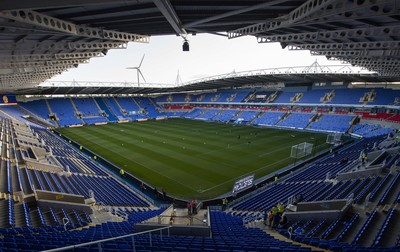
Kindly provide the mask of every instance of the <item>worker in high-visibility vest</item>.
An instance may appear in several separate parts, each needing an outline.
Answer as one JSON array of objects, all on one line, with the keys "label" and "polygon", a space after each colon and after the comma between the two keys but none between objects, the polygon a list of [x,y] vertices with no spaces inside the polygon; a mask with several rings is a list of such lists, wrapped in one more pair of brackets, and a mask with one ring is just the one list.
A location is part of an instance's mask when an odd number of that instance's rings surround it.
[{"label": "worker in high-visibility vest", "polygon": [[280,201],[277,206],[278,210],[278,213],[282,215],[284,211],[285,207],[284,206]]},{"label": "worker in high-visibility vest", "polygon": [[364,165],[366,161],[367,157],[367,155],[364,151],[362,154],[362,165]]},{"label": "worker in high-visibility vest", "polygon": [[120,173],[121,177],[125,177],[125,172],[122,168],[120,171]]},{"label": "worker in high-visibility vest", "polygon": [[229,199],[225,198],[222,200],[223,210],[222,208],[223,211],[226,210],[227,204],[228,204],[228,200]]}]

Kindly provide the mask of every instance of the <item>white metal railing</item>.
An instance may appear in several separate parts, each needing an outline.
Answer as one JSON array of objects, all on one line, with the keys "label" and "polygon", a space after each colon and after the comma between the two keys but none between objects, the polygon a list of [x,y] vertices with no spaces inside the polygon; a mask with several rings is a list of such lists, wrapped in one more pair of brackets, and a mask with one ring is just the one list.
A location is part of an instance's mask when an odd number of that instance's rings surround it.
[{"label": "white metal railing", "polygon": [[68,218],[64,217],[62,220],[65,232],[66,230],[67,232],[67,226],[69,223],[70,222]]},{"label": "white metal railing", "polygon": [[152,245],[152,239],[151,234],[154,232],[160,231],[161,241],[162,239],[162,230],[166,230],[168,231],[167,236],[169,236],[169,231],[172,226],[166,226],[168,227],[164,227],[145,231],[121,236],[104,239],[96,241],[88,242],[75,245],[72,245],[54,249],[46,250],[44,251],[47,252],[52,252],[70,250],[74,250],[74,249],[88,246],[97,244],[99,252],[101,252],[102,248],[101,244],[105,242],[107,242],[121,239],[126,238],[131,236],[132,240],[133,251],[136,251],[135,246],[135,242],[134,237],[141,234],[149,234],[149,243],[151,247]]}]

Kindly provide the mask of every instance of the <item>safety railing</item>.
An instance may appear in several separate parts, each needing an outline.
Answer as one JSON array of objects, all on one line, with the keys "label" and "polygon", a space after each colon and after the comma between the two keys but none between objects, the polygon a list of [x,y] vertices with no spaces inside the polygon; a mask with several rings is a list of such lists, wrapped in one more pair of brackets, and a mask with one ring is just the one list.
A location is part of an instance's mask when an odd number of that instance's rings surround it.
[{"label": "safety railing", "polygon": [[115,237],[90,242],[67,246],[54,249],[46,250],[43,252],[54,252],[61,251],[72,250],[83,247],[94,245],[98,244],[98,248],[99,252],[101,252],[102,248],[101,244],[103,243],[117,240],[130,237],[132,238],[132,241],[133,251],[136,251],[135,246],[135,241],[134,237],[138,235],[145,234],[149,233],[149,245],[153,247],[152,240],[152,236],[151,236],[153,232],[160,232],[160,239],[162,240],[163,235],[162,234],[162,230],[167,230],[167,236],[169,236],[169,231],[171,227],[172,226],[166,226],[168,227],[164,227],[145,231],[126,235]]}]

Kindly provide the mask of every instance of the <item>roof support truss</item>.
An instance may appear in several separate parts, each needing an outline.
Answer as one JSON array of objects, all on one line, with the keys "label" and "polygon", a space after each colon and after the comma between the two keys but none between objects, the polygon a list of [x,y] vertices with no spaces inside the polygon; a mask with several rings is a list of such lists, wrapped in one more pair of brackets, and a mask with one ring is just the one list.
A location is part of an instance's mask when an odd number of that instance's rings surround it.
[{"label": "roof support truss", "polygon": [[130,42],[128,41],[134,42],[149,43],[149,36],[127,33],[108,30],[79,25],[43,14],[30,10],[14,10],[12,11],[4,11],[0,12],[0,17],[6,18],[20,22],[29,24],[68,34],[82,37],[104,39],[117,41]]},{"label": "roof support truss", "polygon": [[177,14],[174,9],[169,0],[153,0],[153,2],[164,16],[170,24],[177,34],[182,35],[180,36],[186,37],[187,33],[185,29],[182,26],[182,24]]}]

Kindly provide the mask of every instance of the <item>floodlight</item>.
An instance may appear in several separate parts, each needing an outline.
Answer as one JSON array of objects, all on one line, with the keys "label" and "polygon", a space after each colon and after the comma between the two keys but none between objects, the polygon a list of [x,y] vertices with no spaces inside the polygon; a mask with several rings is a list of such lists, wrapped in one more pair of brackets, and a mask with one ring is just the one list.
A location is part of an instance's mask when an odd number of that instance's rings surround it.
[{"label": "floodlight", "polygon": [[189,51],[189,45],[188,40],[185,39],[182,46],[182,50],[185,51]]}]

